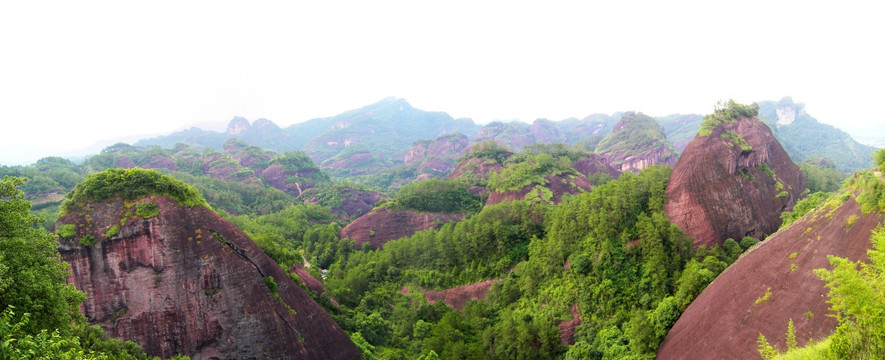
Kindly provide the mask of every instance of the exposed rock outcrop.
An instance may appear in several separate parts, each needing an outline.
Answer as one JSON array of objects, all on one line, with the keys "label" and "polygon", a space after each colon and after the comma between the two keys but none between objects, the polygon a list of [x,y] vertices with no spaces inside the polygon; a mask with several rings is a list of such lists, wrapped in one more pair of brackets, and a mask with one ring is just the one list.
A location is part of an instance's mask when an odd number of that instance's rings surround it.
[{"label": "exposed rock outcrop", "polygon": [[572,164],[573,169],[586,176],[601,173],[609,174],[612,178],[617,178],[621,173],[616,169],[608,164],[604,158],[596,154],[591,154],[590,156],[584,157]]},{"label": "exposed rock outcrop", "polygon": [[388,241],[408,236],[418,231],[433,228],[438,228],[442,223],[459,221],[466,215],[462,213],[447,213],[419,212],[408,210],[392,210],[385,208],[378,208],[355,220],[342,229],[339,235],[342,238],[348,237],[361,246],[365,243],[369,243],[374,248],[379,249]]},{"label": "exposed rock outcrop", "polygon": [[578,308],[578,304],[574,303],[570,309],[570,313],[573,315],[571,319],[562,321],[559,325],[560,335],[561,340],[563,345],[566,346],[574,345],[575,341],[574,335],[575,337],[576,328],[581,325],[582,321],[582,316]]},{"label": "exposed rock outcrop", "polygon": [[866,260],[866,251],[871,247],[870,232],[885,219],[885,215],[874,213],[863,215],[854,199],[848,199],[844,204],[820,208],[793,223],[751,249],[715,279],[688,307],[670,331],[658,350],[658,359],[746,359],[759,358],[756,343],[759,334],[763,334],[771,344],[785,351],[785,333],[790,319],[794,321],[796,338],[799,346],[804,346],[810,338],[820,341],[834,331],[837,320],[828,316],[827,291],[823,282],[812,271],[819,268],[831,268],[826,255],[833,255],[857,261]]},{"label": "exposed rock outcrop", "polygon": [[698,135],[686,148],[670,177],[667,189],[668,202],[665,206],[665,211],[670,220],[694,239],[696,245],[720,245],[728,238],[739,240],[748,235],[761,239],[777,230],[781,223],[780,214],[784,211],[790,210],[806,187],[806,182],[797,165],[792,162],[766,125],[755,118],[741,117],[714,127],[711,134],[704,136]]},{"label": "exposed rock outcrop", "polygon": [[672,166],[676,165],[677,158],[675,150],[668,142],[660,125],[651,117],[641,113],[627,112],[621,118],[614,128],[613,132],[602,139],[596,148],[596,152],[605,159],[607,163],[622,172],[631,171],[636,172],[650,166],[661,163]]},{"label": "exposed rock outcrop", "polygon": [[[503,281],[503,279],[492,279],[469,284],[463,285],[443,290],[420,290],[430,304],[438,301],[442,301],[453,308],[461,310],[466,305],[469,300],[481,301],[485,299],[487,293],[491,286],[498,282]],[[405,294],[409,292],[408,287],[404,286],[402,290]]]},{"label": "exposed rock outcrop", "polygon": [[[148,354],[165,357],[180,353],[198,359],[262,358],[357,359],[360,355],[356,347],[325,311],[296,284],[240,230],[207,208],[181,206],[175,201],[163,196],[151,196],[131,202],[119,200],[86,204],[61,217],[57,224],[74,224],[78,230],[77,239],[62,239],[60,249],[63,259],[71,264],[71,283],[88,294],[81,308],[88,320],[101,326],[112,336],[133,341],[141,345]],[[135,215],[135,203],[156,203],[159,215],[147,218]],[[86,234],[97,239],[90,246]]]},{"label": "exposed rock outcrop", "polygon": [[333,213],[343,220],[348,221],[359,217],[370,212],[376,203],[382,199],[389,199],[390,197],[380,192],[372,191],[360,190],[348,187],[334,188],[324,191],[335,191],[336,195],[337,201],[329,201],[327,202],[321,201],[321,196],[311,197],[304,201],[314,204],[318,204],[330,207]]}]

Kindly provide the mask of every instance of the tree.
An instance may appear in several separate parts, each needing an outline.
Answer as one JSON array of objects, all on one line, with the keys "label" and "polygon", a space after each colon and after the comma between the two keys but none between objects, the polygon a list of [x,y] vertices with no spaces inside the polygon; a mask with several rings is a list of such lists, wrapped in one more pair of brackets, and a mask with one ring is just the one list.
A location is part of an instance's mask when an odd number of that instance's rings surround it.
[{"label": "tree", "polygon": [[873,153],[873,157],[875,165],[876,165],[879,170],[885,170],[885,148],[881,149],[880,149]]},{"label": "tree", "polygon": [[14,306],[16,315],[30,314],[29,319],[21,328],[28,334],[38,334],[40,329],[65,329],[75,320],[80,318],[79,305],[85,298],[84,294],[73,287],[65,284],[68,274],[67,264],[62,261],[56,248],[55,236],[38,227],[43,220],[29,213],[30,203],[24,200],[24,193],[17,188],[24,183],[23,179],[12,177],[5,177],[0,183],[0,312]]},{"label": "tree", "polygon": [[885,358],[885,319],[882,315],[885,311],[885,299],[882,295],[885,290],[885,226],[881,225],[872,232],[873,249],[867,251],[869,264],[851,261],[847,259],[833,256],[828,257],[833,270],[816,269],[814,273],[826,282],[831,310],[835,312],[839,325],[832,339],[831,348],[839,358],[873,358],[878,359]]}]

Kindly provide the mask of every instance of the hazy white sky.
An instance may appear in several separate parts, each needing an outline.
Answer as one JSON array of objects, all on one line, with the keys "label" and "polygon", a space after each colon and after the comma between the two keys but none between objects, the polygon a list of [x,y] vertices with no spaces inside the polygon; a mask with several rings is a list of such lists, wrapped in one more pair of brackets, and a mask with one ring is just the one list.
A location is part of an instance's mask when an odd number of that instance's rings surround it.
[{"label": "hazy white sky", "polygon": [[12,1],[0,3],[0,164],[26,162],[86,147],[100,140],[135,134],[165,133],[198,122],[226,122],[234,116],[269,119],[283,126],[317,117],[330,116],[392,96],[406,98],[415,107],[486,122],[496,119],[559,119],[634,109],[653,115],[710,112],[716,100],[732,98],[744,103],[791,96],[819,120],[850,130],[860,128],[885,130],[885,45],[885,6],[879,2],[747,1],[607,1],[603,2],[439,1],[408,1],[221,2],[171,1],[132,2]]}]

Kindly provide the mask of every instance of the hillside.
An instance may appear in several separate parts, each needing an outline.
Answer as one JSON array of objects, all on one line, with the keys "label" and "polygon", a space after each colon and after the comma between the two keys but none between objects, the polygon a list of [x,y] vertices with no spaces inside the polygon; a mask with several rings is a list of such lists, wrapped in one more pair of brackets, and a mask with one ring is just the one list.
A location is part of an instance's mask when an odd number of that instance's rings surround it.
[{"label": "hillside", "polygon": [[388,98],[361,108],[348,111],[332,117],[315,119],[281,128],[268,119],[259,119],[250,124],[246,119],[239,117],[232,119],[225,133],[192,128],[168,135],[137,141],[136,146],[156,145],[168,149],[180,142],[198,148],[212,148],[221,152],[223,143],[230,138],[236,138],[262,148],[280,152],[304,150],[319,164],[341,153],[351,146],[359,145],[368,150],[372,157],[382,161],[390,161],[393,156],[406,150],[411,143],[423,139],[431,139],[446,133],[461,133],[472,137],[479,127],[468,119],[454,119],[442,112],[428,112],[416,109],[403,99]]},{"label": "hillside", "polygon": [[789,96],[777,101],[765,101],[759,102],[759,118],[771,128],[790,156],[796,162],[800,162],[808,158],[816,156],[832,159],[840,171],[849,173],[855,171],[868,168],[872,162],[872,154],[876,148],[857,142],[847,133],[831,125],[821,123],[806,112],[802,103],[795,103]]},{"label": "hillside", "polygon": [[792,162],[766,125],[756,118],[756,108],[730,102],[708,116],[697,136],[688,146],[673,171],[667,189],[668,201],[664,208],[668,218],[694,239],[696,245],[721,245],[727,238],[738,239],[748,236],[760,239],[776,231],[780,224],[780,214],[791,209],[806,188],[806,182],[798,167]]},{"label": "hillside", "polygon": [[197,358],[246,358],[294,356],[315,359],[352,359],[359,356],[357,348],[325,311],[245,234],[210,210],[195,189],[173,179],[148,170],[109,170],[91,176],[72,193],[55,228],[62,239],[60,250],[63,259],[71,265],[70,282],[88,294],[82,309],[89,321],[100,325],[113,336],[136,341],[148,354],[166,357],[179,353]]},{"label": "hillside", "polygon": [[659,358],[674,359],[690,359],[699,356],[712,359],[758,358],[756,340],[761,333],[779,349],[784,350],[787,325],[791,318],[795,325],[795,337],[799,346],[804,346],[810,338],[819,341],[830,335],[836,327],[836,320],[830,316],[824,283],[813,271],[820,268],[829,268],[828,255],[847,258],[853,261],[866,261],[866,251],[871,248],[870,232],[885,220],[885,214],[861,204],[870,200],[873,186],[863,185],[882,181],[868,172],[850,180],[853,184],[828,199],[817,200],[820,205],[750,250],[711,283],[686,310],[671,330],[658,351]]},{"label": "hillside", "polygon": [[660,163],[675,167],[677,154],[666,138],[661,127],[653,118],[641,113],[628,112],[623,114],[611,133],[604,137],[597,145],[595,151],[612,166],[621,172],[630,171],[638,171],[650,166]]}]

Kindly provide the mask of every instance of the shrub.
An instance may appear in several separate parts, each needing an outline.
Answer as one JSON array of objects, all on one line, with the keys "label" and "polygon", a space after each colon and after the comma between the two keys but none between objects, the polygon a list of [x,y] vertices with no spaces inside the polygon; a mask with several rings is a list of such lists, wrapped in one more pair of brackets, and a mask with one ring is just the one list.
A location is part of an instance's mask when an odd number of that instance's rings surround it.
[{"label": "shrub", "polygon": [[96,239],[94,236],[90,235],[85,235],[78,240],[79,244],[83,246],[89,247],[95,244],[96,243]]},{"label": "shrub", "polygon": [[263,278],[265,285],[269,288],[272,293],[276,294],[277,292],[278,286],[275,281],[273,277],[269,276],[267,276]]},{"label": "shrub", "polygon": [[759,239],[754,238],[752,237],[746,236],[741,240],[740,244],[741,248],[746,251],[748,249],[752,246],[759,242]]},{"label": "shrub", "polygon": [[856,222],[858,218],[856,215],[852,215],[850,216],[849,216],[845,224],[845,228],[849,228],[853,226]]},{"label": "shrub", "polygon": [[739,135],[735,133],[731,132],[724,132],[719,136],[726,140],[726,145],[731,146],[737,145],[744,151],[749,151],[753,149],[752,146],[747,143],[745,139],[744,139]]},{"label": "shrub", "polygon": [[88,176],[84,181],[77,185],[73,191],[67,194],[65,200],[60,207],[64,215],[75,207],[87,202],[99,202],[118,197],[124,200],[134,200],[153,194],[166,196],[176,200],[179,204],[187,206],[208,206],[203,198],[196,189],[179,180],[155,171],[137,168],[127,169],[114,168],[105,170]]},{"label": "shrub", "polygon": [[70,238],[76,235],[76,225],[72,224],[66,224],[59,226],[57,229],[57,234],[62,238]]},{"label": "shrub", "polygon": [[881,149],[880,149],[873,153],[874,164],[876,165],[879,170],[885,170],[885,148]]},{"label": "shrub", "polygon": [[713,114],[709,114],[705,116],[705,120],[702,124],[698,134],[700,136],[708,136],[712,134],[712,130],[717,126],[724,123],[733,121],[740,117],[754,117],[758,115],[759,107],[756,103],[749,105],[738,104],[733,99],[726,102],[721,102],[717,103]]},{"label": "shrub", "polygon": [[143,203],[136,204],[136,215],[146,219],[152,217],[157,216],[159,212],[159,208],[157,204],[147,202]]},{"label": "shrub", "polygon": [[120,225],[116,224],[112,226],[106,231],[105,236],[106,238],[110,238],[117,235],[120,231],[121,229]]}]

